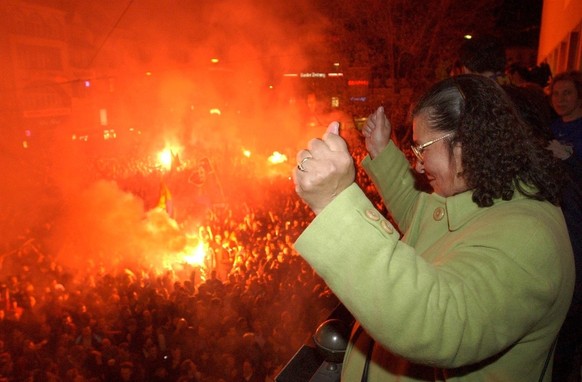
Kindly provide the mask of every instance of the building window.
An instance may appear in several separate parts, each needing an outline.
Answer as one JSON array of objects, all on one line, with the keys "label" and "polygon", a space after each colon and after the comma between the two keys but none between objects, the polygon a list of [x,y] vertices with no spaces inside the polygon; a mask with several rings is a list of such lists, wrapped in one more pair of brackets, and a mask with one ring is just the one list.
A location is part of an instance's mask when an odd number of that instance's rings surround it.
[{"label": "building window", "polygon": [[582,65],[581,58],[582,55],[581,52],[580,44],[581,46],[580,37],[580,29],[582,29],[582,25],[581,23],[577,31],[571,31],[570,35],[568,47],[568,56],[567,69],[580,69],[581,63]]}]

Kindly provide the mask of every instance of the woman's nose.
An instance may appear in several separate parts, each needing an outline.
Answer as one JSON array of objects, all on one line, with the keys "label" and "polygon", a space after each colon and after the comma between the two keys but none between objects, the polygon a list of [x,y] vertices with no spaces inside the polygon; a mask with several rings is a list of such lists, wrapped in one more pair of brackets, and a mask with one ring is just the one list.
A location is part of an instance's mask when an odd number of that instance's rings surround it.
[{"label": "woman's nose", "polygon": [[414,163],[414,167],[415,171],[422,174],[425,170],[424,169],[424,163],[417,159]]}]

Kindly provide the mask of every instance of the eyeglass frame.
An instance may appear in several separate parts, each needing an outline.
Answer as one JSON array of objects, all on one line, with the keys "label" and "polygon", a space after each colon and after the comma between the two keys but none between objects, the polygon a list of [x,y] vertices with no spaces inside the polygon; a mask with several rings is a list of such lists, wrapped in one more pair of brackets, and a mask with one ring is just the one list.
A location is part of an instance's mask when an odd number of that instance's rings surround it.
[{"label": "eyeglass frame", "polygon": [[440,137],[420,145],[411,145],[411,147],[412,151],[420,163],[423,164],[424,162],[423,153],[426,148],[435,143],[453,135],[454,135],[454,132],[450,132]]}]

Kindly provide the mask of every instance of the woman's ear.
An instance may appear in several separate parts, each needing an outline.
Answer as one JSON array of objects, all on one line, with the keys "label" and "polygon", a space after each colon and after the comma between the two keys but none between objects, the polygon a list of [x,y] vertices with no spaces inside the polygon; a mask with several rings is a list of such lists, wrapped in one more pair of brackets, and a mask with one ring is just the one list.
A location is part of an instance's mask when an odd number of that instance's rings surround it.
[{"label": "woman's ear", "polygon": [[453,148],[453,154],[455,169],[457,176],[461,176],[463,173],[462,152],[462,146],[460,142],[455,142]]}]

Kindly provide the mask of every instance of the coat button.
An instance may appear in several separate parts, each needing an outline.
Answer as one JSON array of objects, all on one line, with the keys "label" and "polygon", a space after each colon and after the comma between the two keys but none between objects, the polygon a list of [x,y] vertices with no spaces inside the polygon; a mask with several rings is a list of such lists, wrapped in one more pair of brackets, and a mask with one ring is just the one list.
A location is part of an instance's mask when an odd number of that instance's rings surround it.
[{"label": "coat button", "polygon": [[445,212],[444,208],[440,207],[439,207],[434,210],[433,215],[434,220],[439,221],[444,217],[445,213]]},{"label": "coat button", "polygon": [[370,220],[377,221],[380,219],[380,215],[374,210],[372,209],[368,209],[370,210],[366,210],[366,215]]},{"label": "coat button", "polygon": [[387,234],[391,234],[393,233],[393,229],[389,223],[385,220],[384,219],[381,223],[381,225],[385,232],[389,233]]}]

